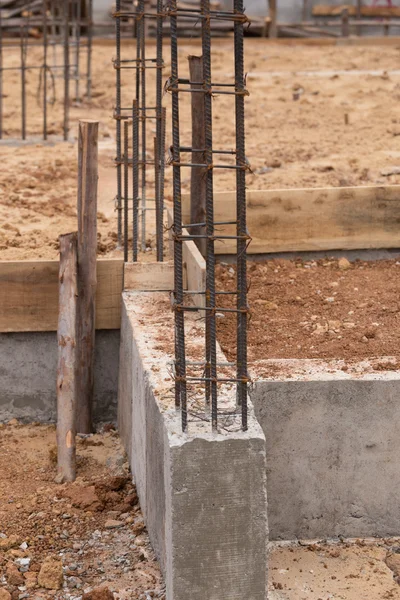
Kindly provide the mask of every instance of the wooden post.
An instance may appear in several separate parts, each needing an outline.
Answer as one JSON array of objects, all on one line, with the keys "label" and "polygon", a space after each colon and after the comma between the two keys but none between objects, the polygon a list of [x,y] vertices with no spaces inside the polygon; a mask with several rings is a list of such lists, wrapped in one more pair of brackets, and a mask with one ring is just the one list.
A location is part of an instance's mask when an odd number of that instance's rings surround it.
[{"label": "wooden post", "polygon": [[[206,214],[205,208],[206,200],[206,185],[205,168],[201,167],[193,167],[191,171],[190,206],[190,223],[200,223],[205,222]],[[192,149],[205,149],[205,126],[204,103],[204,93],[191,93],[191,100],[192,143]],[[190,79],[192,89],[202,89],[203,73],[203,58],[200,56],[188,56]],[[204,258],[205,257],[207,245],[205,238],[196,239],[196,244]],[[196,152],[192,152],[192,162],[197,164],[205,162],[204,153]],[[204,235],[206,230],[205,227],[194,227],[190,229],[189,234],[198,235]]]},{"label": "wooden post", "polygon": [[343,37],[348,37],[349,35],[349,12],[347,8],[342,9],[341,18],[341,33]]},{"label": "wooden post", "polygon": [[[356,17],[358,21],[361,21],[362,15],[362,0],[356,0],[357,3],[356,8]],[[360,37],[362,33],[362,29],[361,25],[357,25],[356,30],[356,34]]]},{"label": "wooden post", "polygon": [[269,37],[272,38],[277,38],[278,36],[277,19],[277,0],[268,0],[269,6],[269,14],[271,21],[270,20],[269,33]]},{"label": "wooden post", "polygon": [[72,233],[60,236],[59,295],[59,313],[57,337],[58,341],[57,396],[57,463],[58,469],[57,482],[74,481],[76,476],[75,416],[76,400],[76,315],[77,293],[77,233]]},{"label": "wooden post", "polygon": [[77,324],[77,412],[76,421],[77,433],[92,433],[93,374],[95,337],[95,300],[97,280],[96,267],[97,237],[97,194],[98,172],[98,122],[89,120],[79,121],[78,170],[78,301]]}]

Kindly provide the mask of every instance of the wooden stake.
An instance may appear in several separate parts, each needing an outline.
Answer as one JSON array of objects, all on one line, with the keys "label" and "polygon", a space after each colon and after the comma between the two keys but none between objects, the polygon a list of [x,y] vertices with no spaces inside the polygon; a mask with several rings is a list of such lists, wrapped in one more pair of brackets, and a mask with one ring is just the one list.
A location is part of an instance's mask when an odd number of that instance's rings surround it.
[{"label": "wooden stake", "polygon": [[269,15],[271,20],[269,28],[269,37],[272,38],[277,38],[278,36],[277,19],[277,0],[268,0],[269,4]]},{"label": "wooden stake", "polygon": [[75,373],[76,359],[76,315],[77,293],[77,233],[71,233],[60,236],[59,295],[59,313],[57,337],[58,341],[57,392],[57,459],[58,471],[57,480],[60,484],[64,481],[74,481],[76,476],[75,416],[76,398],[76,377]]},{"label": "wooden stake", "polygon": [[92,433],[93,374],[95,338],[95,300],[97,280],[96,267],[97,237],[97,194],[98,172],[98,122],[89,120],[79,121],[78,174],[78,302],[77,325],[77,412],[76,419],[77,433]]},{"label": "wooden stake", "polygon": [[[191,199],[190,218],[190,223],[200,223],[205,222],[206,214],[205,208],[206,202],[206,180],[204,167],[195,167],[191,169],[191,182],[190,195]],[[192,149],[205,149],[205,127],[204,104],[204,93],[191,93],[191,100],[192,142]],[[190,79],[192,89],[202,89],[203,73],[203,58],[200,56],[188,56],[189,65]],[[207,246],[205,237],[196,240],[196,244],[204,258]],[[205,162],[204,153],[196,152],[192,152],[192,162],[197,164]],[[193,235],[205,235],[205,227],[192,227],[189,233]]]},{"label": "wooden stake", "polygon": [[341,17],[341,33],[342,37],[349,37],[349,11],[346,7],[342,10]]},{"label": "wooden stake", "polygon": [[[358,21],[360,21],[362,16],[362,0],[356,0],[356,17]],[[359,25],[357,25],[356,30],[357,35],[360,36],[362,33],[362,27]]]}]

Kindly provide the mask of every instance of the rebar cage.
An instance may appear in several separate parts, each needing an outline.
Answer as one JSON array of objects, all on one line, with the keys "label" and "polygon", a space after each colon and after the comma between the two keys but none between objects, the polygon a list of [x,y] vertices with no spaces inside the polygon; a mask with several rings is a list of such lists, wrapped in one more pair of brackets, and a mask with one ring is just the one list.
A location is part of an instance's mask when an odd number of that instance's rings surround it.
[{"label": "rebar cage", "polygon": [[[124,246],[124,259],[138,261],[138,251],[146,252],[147,245],[147,217],[149,212],[155,212],[156,230],[156,252],[158,261],[164,260],[163,228],[164,200],[165,138],[165,110],[162,106],[163,34],[163,23],[162,2],[158,0],[155,6],[143,0],[139,0],[131,10],[121,10],[121,1],[117,0],[114,16],[116,23],[116,57],[114,61],[114,67],[116,71],[116,102],[114,116],[116,123],[116,147],[117,193],[115,201],[118,217],[118,242]],[[122,55],[121,34],[122,23],[131,20],[136,39],[135,57]],[[122,98],[123,81],[122,76],[125,71],[128,78],[134,73],[136,85],[134,98]],[[150,23],[155,23],[156,43],[155,56],[150,57],[146,56],[146,42]],[[156,70],[155,89],[148,89],[148,70]],[[150,186],[146,180],[149,168],[154,168],[154,181]],[[155,122],[155,134],[152,144],[148,141]]]},{"label": "rebar cage", "polygon": [[[24,140],[30,137],[48,139],[49,135],[62,135],[64,140],[68,140],[69,128],[69,110],[71,99],[78,103],[85,96],[90,100],[91,92],[91,66],[93,29],[92,18],[92,0],[35,0],[27,4],[9,0],[6,4],[10,8],[0,8],[0,138],[19,137]],[[4,93],[11,86],[19,86],[20,90],[19,102],[7,105],[7,97]],[[40,108],[40,112],[31,110],[34,101]]]},{"label": "rebar cage", "polygon": [[[116,92],[117,183],[118,239],[124,242],[124,258],[138,260],[139,237],[142,251],[146,248],[146,215],[148,210],[156,210],[157,261],[163,258],[164,162],[166,113],[162,103],[163,92],[169,95],[171,107],[172,140],[169,163],[173,172],[173,222],[171,234],[173,242],[174,274],[173,308],[175,316],[175,355],[174,372],[176,409],[181,412],[182,428],[185,433],[191,421],[211,421],[212,430],[216,432],[226,427],[247,430],[247,391],[249,380],[247,369],[247,323],[248,319],[246,257],[247,246],[250,240],[246,223],[246,199],[245,176],[248,165],[245,154],[244,98],[247,94],[244,71],[244,28],[248,20],[244,13],[243,0],[234,0],[231,11],[214,9],[208,0],[201,0],[200,4],[190,4],[169,0],[164,5],[158,0],[155,7],[145,5],[144,0],[139,0],[134,10],[122,11],[118,0],[115,16],[116,20]],[[215,81],[212,76],[212,45],[211,30],[213,21],[233,26],[232,58],[234,63],[234,77],[227,81]],[[205,216],[202,222],[184,222],[182,210],[182,172],[184,168],[202,170],[205,181]],[[188,22],[201,31],[202,75],[199,82],[180,76],[179,38],[187,32]],[[206,290],[184,290],[183,244],[190,240],[205,242]],[[214,219],[214,175],[221,171],[233,173],[236,192],[236,220],[223,223]],[[219,292],[216,285],[216,264],[215,243],[234,238],[237,244],[235,290]],[[180,126],[180,104],[193,94],[202,94],[205,128],[204,147],[193,147],[188,141],[191,128]],[[218,108],[218,99],[230,97],[234,116],[231,147],[214,146],[213,138],[213,107]],[[217,333],[217,319],[231,313],[236,316],[237,346],[234,362],[227,362],[218,354]],[[204,322],[204,359],[199,361],[188,356],[185,335],[186,314],[194,310]],[[121,20],[134,19],[136,35],[136,56],[132,58],[121,57]],[[136,92],[133,102],[121,98],[121,74],[125,69],[136,74]],[[163,24],[169,29],[170,75],[162,88],[163,50]],[[146,57],[147,22],[156,21],[156,56],[151,58]],[[156,68],[155,105],[149,102],[145,71]],[[146,124],[153,118],[156,122],[153,156],[149,159]],[[236,386],[236,406],[228,408],[221,400],[227,387]],[[150,199],[146,185],[146,167],[154,165],[154,194]],[[219,225],[233,225],[236,230],[233,236],[219,234]],[[227,294],[235,299],[234,307],[226,305]],[[201,305],[194,305],[193,298],[203,297]],[[130,229],[132,225],[132,252],[130,256]],[[182,18],[185,26],[179,26]]]},{"label": "rebar cage", "polygon": [[[199,8],[180,7],[177,0],[170,0],[166,11],[170,20],[171,44],[171,76],[165,88],[172,94],[172,139],[173,201],[174,214],[173,225],[174,257],[175,367],[175,407],[181,411],[183,431],[187,431],[190,415],[203,418],[209,415],[213,431],[218,431],[220,418],[229,416],[234,424],[236,416],[243,430],[247,430],[247,388],[249,380],[247,370],[247,322],[248,316],[246,270],[246,249],[250,238],[246,227],[246,201],[245,174],[248,167],[245,155],[244,102],[246,93],[244,70],[244,29],[247,19],[244,13],[243,0],[234,0],[233,11],[211,10],[210,0],[202,0]],[[202,53],[202,80],[196,82],[180,77],[178,54],[178,22],[181,17],[193,19],[201,27]],[[214,219],[214,176],[217,169],[234,170],[236,174],[236,221],[229,223],[236,226],[236,235],[224,236],[219,233],[218,226],[222,224]],[[212,75],[212,51],[211,24],[213,20],[233,23],[234,82],[215,82]],[[182,218],[181,172],[184,167],[204,169],[205,185],[205,220],[201,223],[183,223]],[[202,94],[204,101],[204,148],[193,148],[182,145],[179,114],[181,94]],[[183,290],[183,244],[186,240],[206,239],[206,291],[197,290]],[[229,238],[237,240],[237,261],[236,290],[227,292],[219,292],[216,288],[216,265],[215,242]],[[234,149],[215,147],[213,137],[213,111],[219,96],[228,95],[233,99],[235,115],[233,137]],[[196,310],[205,315],[204,361],[186,361],[185,324],[185,312]],[[232,363],[218,362],[217,343],[217,319],[228,313],[236,314],[237,336],[236,361]],[[236,384],[237,410],[223,411],[219,403],[220,388],[227,384]],[[236,308],[223,306],[225,294],[236,296]],[[204,295],[204,306],[192,306],[191,297],[200,293]],[[204,393],[204,412],[199,415],[198,396]],[[191,153],[192,159],[185,159],[186,153]],[[191,398],[195,399],[195,408],[191,406]]]}]

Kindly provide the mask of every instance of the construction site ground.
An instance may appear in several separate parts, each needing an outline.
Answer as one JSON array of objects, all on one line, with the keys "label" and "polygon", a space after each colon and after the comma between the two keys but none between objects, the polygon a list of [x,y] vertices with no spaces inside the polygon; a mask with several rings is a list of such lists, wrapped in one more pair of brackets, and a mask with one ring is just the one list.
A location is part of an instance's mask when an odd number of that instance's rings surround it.
[{"label": "construction site ground", "polygon": [[[342,369],[346,370],[348,364],[368,358],[373,358],[372,367],[378,371],[384,369],[398,369],[400,307],[398,302],[400,262],[396,260],[368,261],[359,260],[351,263],[343,257],[339,259],[295,260],[277,259],[261,263],[255,262],[249,264],[249,303],[251,310],[248,341],[250,362],[267,359],[291,358],[296,359],[334,359],[342,361]],[[234,316],[228,313],[218,319],[219,340],[226,355],[231,358],[235,342]],[[220,264],[217,268],[219,287],[226,292],[234,290],[236,278],[234,265]],[[232,296],[226,296],[223,303],[228,306],[233,306]],[[390,356],[394,360],[383,362],[382,356]]]},{"label": "construction site ground", "polygon": [[[116,433],[111,426],[104,426],[99,433],[78,438],[78,478],[74,484],[58,484],[54,481],[56,474],[55,426],[51,425],[22,425],[15,421],[0,427],[0,600],[21,599],[54,599],[76,600],[86,593],[87,600],[109,600],[111,593],[122,600],[165,599],[162,577],[149,542],[138,503],[135,487],[131,485],[127,464]],[[295,544],[271,544],[269,583],[271,600],[371,600],[400,599],[400,588],[396,581],[400,573],[400,539],[374,540],[336,540],[302,541]]]},{"label": "construction site ground", "polygon": [[[55,427],[13,424],[0,425],[0,600],[50,598],[76,600],[85,592],[102,584],[122,599],[165,598],[162,578],[146,534],[134,487],[130,483],[127,465],[116,433],[109,426],[99,434],[78,439],[79,477],[73,485],[55,483]],[[247,175],[248,189],[400,184],[400,100],[399,46],[282,46],[248,38],[245,47],[248,96],[246,112],[247,155],[253,171]],[[37,107],[35,74],[27,76],[33,83],[29,107],[28,129],[37,140],[27,145],[6,141],[21,136],[15,110],[20,94],[18,78],[4,82],[4,142],[0,144],[0,260],[57,259],[59,234],[76,229],[77,123],[80,118],[99,119],[99,255],[116,257],[115,168],[115,123],[113,119],[115,71],[112,66],[113,46],[95,43],[93,55],[93,100],[71,105],[71,142],[63,143],[55,139],[47,144],[40,141],[41,113]],[[301,342],[290,341],[291,348],[309,354],[311,344],[320,349],[320,358],[338,350],[329,347],[338,336],[364,354],[383,342],[374,323],[383,323],[391,340],[398,313],[395,294],[397,263],[382,265],[382,276],[375,277],[377,266],[360,265],[343,272],[335,261],[328,265],[276,263],[271,266],[259,265],[250,275],[255,279],[249,302],[254,304],[253,320],[262,323],[267,310],[276,319],[274,327],[279,328],[279,317],[292,319],[295,333],[301,333]],[[271,600],[373,600],[400,599],[399,540],[334,541],[291,545],[271,545],[269,585]],[[229,99],[222,96],[214,100],[214,139],[221,146],[230,146],[234,115]],[[219,81],[231,80],[233,74],[232,39],[213,40],[213,73]],[[182,144],[190,138],[190,106],[182,103]],[[194,42],[181,42],[182,77],[185,73],[185,56],[201,52]],[[232,175],[220,174],[215,179],[215,190],[234,189]],[[61,111],[56,106],[49,110],[54,136],[61,123]],[[285,284],[294,305],[280,305],[278,290]],[[125,77],[124,99],[134,96],[134,75]],[[166,168],[166,193],[170,198],[172,173]],[[154,237],[149,226],[148,256],[153,256]],[[274,273],[276,284],[265,293],[265,282]],[[104,591],[87,600],[108,600]],[[165,80],[170,66],[166,43]],[[350,296],[350,285],[358,287],[357,296]],[[355,328],[342,326],[351,316]],[[374,282],[373,288],[364,286],[369,275]],[[276,304],[277,308],[254,301],[258,299]],[[318,288],[324,300],[309,293]],[[341,321],[341,326],[331,327],[328,321]],[[189,190],[189,172],[182,189]],[[253,321],[249,342],[257,327]],[[379,294],[389,287],[388,297]],[[313,333],[321,325],[322,335]],[[330,296],[335,302],[323,303]],[[133,41],[129,56],[134,56]],[[164,99],[168,110],[170,98]]]},{"label": "construction site ground", "polygon": [[[337,46],[275,45],[260,39],[247,38],[245,45],[245,66],[249,96],[246,103],[247,156],[253,170],[247,176],[247,189],[260,189],[393,184],[400,182],[399,166],[400,162],[400,75],[399,70],[400,46]],[[76,229],[76,196],[77,148],[75,143],[58,143],[54,140],[47,145],[39,140],[42,123],[41,110],[38,105],[36,71],[28,72],[28,131],[37,141],[28,145],[11,144],[7,139],[20,137],[20,124],[17,116],[20,90],[18,73],[5,74],[3,104],[4,140],[0,145],[1,172],[0,177],[0,260],[57,258],[59,234]],[[76,138],[78,118],[99,119],[99,255],[115,256],[116,239],[115,186],[115,122],[112,117],[115,100],[115,71],[111,63],[115,53],[112,45],[97,42],[93,52],[93,97],[91,102],[72,103],[70,111],[71,139]],[[221,147],[231,147],[234,128],[234,113],[230,96],[216,96],[213,103],[214,141]],[[233,74],[232,39],[213,40],[213,77],[218,82],[231,81]],[[185,98],[181,106],[181,122],[182,144],[190,141],[190,98]],[[187,55],[200,53],[200,46],[192,40],[180,43],[181,76],[187,74]],[[132,71],[125,71],[123,77],[123,103],[130,105],[135,89],[135,78]],[[215,190],[234,189],[234,174],[219,171],[215,175]],[[61,132],[61,106],[48,106],[50,132]],[[171,195],[172,169],[166,168],[166,199]],[[129,45],[123,44],[123,57],[134,57],[134,40]],[[166,80],[170,71],[169,50],[166,42],[164,75]],[[154,70],[148,70],[148,89],[154,90]],[[183,177],[183,190],[189,190],[190,170]],[[154,245],[153,226],[148,229],[148,246]],[[3,60],[13,51],[16,62],[18,49],[7,49]],[[170,97],[166,93],[165,106],[170,110]],[[148,55],[155,50],[154,44],[149,44]],[[167,144],[172,134],[167,124]],[[150,185],[154,174],[149,171],[148,178]],[[149,144],[152,148],[150,125]]]}]

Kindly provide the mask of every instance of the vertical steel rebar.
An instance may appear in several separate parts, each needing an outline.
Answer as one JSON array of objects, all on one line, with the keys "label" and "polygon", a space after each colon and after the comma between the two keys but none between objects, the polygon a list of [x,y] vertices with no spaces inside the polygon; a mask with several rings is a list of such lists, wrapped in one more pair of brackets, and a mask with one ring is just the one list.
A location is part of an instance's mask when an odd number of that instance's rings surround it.
[{"label": "vertical steel rebar", "polygon": [[91,89],[92,85],[91,76],[92,47],[93,41],[93,0],[89,0],[88,5],[87,31],[87,80],[86,95],[88,100],[92,99],[91,98]]},{"label": "vertical steel rebar", "polygon": [[139,160],[139,122],[137,101],[134,99],[132,107],[132,211],[133,219],[132,240],[133,262],[137,261],[138,255],[138,201],[139,179],[138,158]]},{"label": "vertical steel rebar", "polygon": [[128,209],[129,187],[129,128],[130,124],[128,120],[124,120],[124,153],[123,157],[124,165],[124,261],[127,262],[128,260]]},{"label": "vertical steel rebar", "polygon": [[141,122],[141,209],[141,251],[146,252],[146,133],[147,117],[146,94],[146,52],[145,43],[146,25],[144,13],[145,13],[145,4],[144,0],[139,0],[140,24],[140,63],[141,85],[141,94],[139,114]]},{"label": "vertical steel rebar", "polygon": [[[159,177],[160,181],[159,186],[159,192],[160,204],[159,209],[161,217],[160,218],[161,223],[159,232],[157,229],[157,237],[160,236],[163,240],[163,226],[164,204],[164,197],[165,175],[165,155],[166,133],[166,108],[162,106],[161,113],[161,129],[159,141],[159,149],[158,147],[160,165],[159,170]],[[163,245],[163,241],[160,250],[161,260],[163,260],[164,243]]]},{"label": "vertical steel rebar", "polygon": [[48,43],[47,36],[48,34],[47,30],[48,26],[47,21],[47,0],[43,0],[43,72],[43,135],[43,139],[47,141],[47,67],[47,57]]},{"label": "vertical steel rebar", "polygon": [[4,138],[3,137],[3,41],[2,20],[2,11],[0,8],[0,139]]},{"label": "vertical steel rebar", "polygon": [[184,299],[183,288],[183,267],[182,224],[181,186],[180,157],[179,103],[178,51],[177,11],[177,0],[171,0],[170,32],[171,40],[171,82],[172,104],[172,125],[173,181],[173,222],[174,244],[174,293],[175,315],[175,404],[181,411],[182,427],[183,431],[187,432],[187,401],[186,378],[185,337],[183,303]]},{"label": "vertical steel rebar", "polygon": [[75,99],[78,103],[80,99],[80,63],[81,31],[81,0],[76,0],[76,8],[75,39],[75,95]]},{"label": "vertical steel rebar", "polygon": [[163,223],[164,201],[164,188],[161,184],[161,176],[164,177],[164,170],[161,165],[162,158],[164,151],[162,148],[162,129],[163,125],[162,120],[163,119],[162,112],[162,80],[163,58],[163,33],[162,0],[157,0],[156,44],[156,145],[155,145],[157,157],[159,164],[158,169],[159,177],[155,187],[156,221],[156,241],[157,247],[156,249],[158,261],[163,261]]},{"label": "vertical steel rebar", "polygon": [[69,91],[70,69],[69,46],[69,4],[68,0],[64,0],[63,5],[63,32],[64,40],[63,38],[64,56],[64,128],[64,140],[67,141],[69,134]]},{"label": "vertical steel rebar", "polygon": [[116,199],[117,219],[117,237],[118,245],[121,246],[122,230],[121,197],[122,193],[121,154],[121,19],[119,15],[121,8],[121,0],[116,0],[116,58],[115,62],[116,76],[116,105],[115,109],[116,127],[116,157],[117,179],[117,195]]},{"label": "vertical steel rebar", "polygon": [[21,134],[22,140],[26,140],[26,65],[27,43],[25,37],[27,34],[26,27],[26,23],[23,21],[21,25],[20,34],[20,53],[21,75]]},{"label": "vertical steel rebar", "polygon": [[206,357],[207,369],[211,383],[210,387],[211,397],[211,413],[212,429],[217,430],[218,408],[218,402],[216,354],[216,329],[215,278],[214,226],[213,183],[213,150],[212,127],[212,99],[211,76],[211,34],[210,11],[210,0],[201,0],[202,26],[203,83],[204,96],[205,150],[204,155],[206,167],[206,224],[207,246],[206,277]]},{"label": "vertical steel rebar", "polygon": [[[246,251],[247,247],[246,196],[245,175],[246,171],[245,142],[245,123],[244,106],[245,80],[244,76],[243,23],[237,20],[234,24],[235,81],[235,112],[236,146],[236,192],[237,200],[236,204],[237,220],[237,307],[237,397],[238,403],[241,407],[242,417],[242,428],[247,431],[247,260]],[[238,15],[244,15],[243,0],[234,0],[234,12]]]}]

